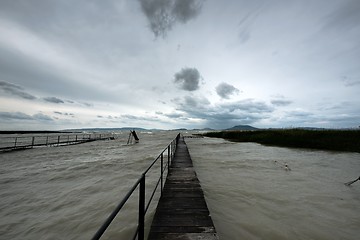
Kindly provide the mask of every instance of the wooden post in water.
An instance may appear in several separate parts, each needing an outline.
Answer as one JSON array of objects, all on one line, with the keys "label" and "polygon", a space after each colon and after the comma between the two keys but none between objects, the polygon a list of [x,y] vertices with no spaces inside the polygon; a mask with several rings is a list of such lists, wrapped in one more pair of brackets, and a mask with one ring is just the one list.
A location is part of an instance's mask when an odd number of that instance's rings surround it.
[{"label": "wooden post in water", "polygon": [[139,208],[138,225],[139,229],[138,236],[138,240],[144,240],[145,226],[145,175],[143,174],[141,178],[139,190]]}]

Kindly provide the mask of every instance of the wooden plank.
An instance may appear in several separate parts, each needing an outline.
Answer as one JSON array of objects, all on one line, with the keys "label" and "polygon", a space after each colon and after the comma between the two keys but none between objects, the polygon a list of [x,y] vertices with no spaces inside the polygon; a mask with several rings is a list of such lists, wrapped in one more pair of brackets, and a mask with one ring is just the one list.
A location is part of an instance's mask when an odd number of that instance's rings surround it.
[{"label": "wooden plank", "polygon": [[172,161],[162,194],[152,223],[148,240],[190,240],[194,239],[211,240],[219,240],[209,212],[200,183],[196,175],[188,149],[183,139],[180,139],[176,150],[174,159]]}]

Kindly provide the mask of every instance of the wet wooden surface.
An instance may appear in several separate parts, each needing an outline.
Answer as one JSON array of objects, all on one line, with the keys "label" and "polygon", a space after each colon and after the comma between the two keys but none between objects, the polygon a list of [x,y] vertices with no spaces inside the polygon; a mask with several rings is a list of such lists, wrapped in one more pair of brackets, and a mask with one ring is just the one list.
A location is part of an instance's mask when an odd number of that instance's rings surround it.
[{"label": "wet wooden surface", "polygon": [[168,175],[165,184],[162,197],[160,199],[152,224],[148,240],[216,240],[218,239],[204,196],[200,183],[196,175],[188,149],[183,139],[180,138],[176,151],[175,156],[170,167]]}]

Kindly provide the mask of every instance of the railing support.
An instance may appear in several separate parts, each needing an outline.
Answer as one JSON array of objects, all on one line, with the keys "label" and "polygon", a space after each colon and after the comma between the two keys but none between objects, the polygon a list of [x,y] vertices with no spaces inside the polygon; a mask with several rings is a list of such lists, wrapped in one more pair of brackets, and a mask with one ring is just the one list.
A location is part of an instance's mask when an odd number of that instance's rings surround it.
[{"label": "railing support", "polygon": [[170,146],[168,146],[168,169],[170,166]]},{"label": "railing support", "polygon": [[141,178],[139,190],[139,208],[138,225],[139,229],[138,236],[138,240],[144,240],[145,224],[145,175],[143,174]]},{"label": "railing support", "polygon": [[161,165],[160,163],[161,167],[161,187],[160,188],[161,192],[161,196],[162,196],[163,188],[163,153],[161,153]]},{"label": "railing support", "polygon": [[[134,185],[131,190],[127,193],[125,197],[115,210],[111,214],[105,222],[96,233],[92,239],[93,240],[98,240],[106,230],[112,221],[130,197],[137,187],[139,187],[138,212],[138,226],[133,239],[144,240],[145,234],[145,215],[150,205],[154,195],[157,189],[159,184],[161,183],[161,193],[162,195],[164,176],[164,155],[167,149],[167,169],[169,173],[170,164],[175,151],[178,139],[174,139],[160,154],[144,172]],[[149,201],[145,204],[146,200],[145,195],[145,182],[147,172],[148,172],[160,158],[160,165],[161,169],[160,174],[160,178],[158,178],[156,186],[153,191],[149,196]]]}]

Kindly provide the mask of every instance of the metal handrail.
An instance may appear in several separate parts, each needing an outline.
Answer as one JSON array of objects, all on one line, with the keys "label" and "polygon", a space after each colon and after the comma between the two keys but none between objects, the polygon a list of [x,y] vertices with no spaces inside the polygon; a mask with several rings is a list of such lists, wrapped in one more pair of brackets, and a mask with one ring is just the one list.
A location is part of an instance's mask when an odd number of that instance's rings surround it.
[{"label": "metal handrail", "polygon": [[[119,204],[106,220],[93,237],[92,240],[96,240],[100,239],[111,223],[130,197],[134,192],[139,185],[139,189],[138,224],[137,229],[134,235],[133,240],[138,236],[138,240],[144,240],[145,232],[145,216],[150,205],[152,201],[156,191],[161,182],[161,193],[162,195],[163,183],[163,175],[166,169],[169,169],[170,164],[174,156],[178,142],[180,137],[180,132],[170,143],[155,159],[145,171],[141,175]],[[149,171],[160,158],[161,167],[160,176],[148,202],[147,202],[145,206],[145,193],[146,175]],[[168,158],[164,168],[163,159],[164,161],[164,154],[167,151]]]},{"label": "metal handrail", "polygon": [[2,141],[0,146],[0,150],[12,150],[37,147],[42,146],[56,146],[70,144],[80,143],[95,140],[109,139],[114,138],[114,135],[110,133],[93,133],[87,134],[71,134],[49,135],[27,136],[20,136],[2,137],[1,139]]}]

